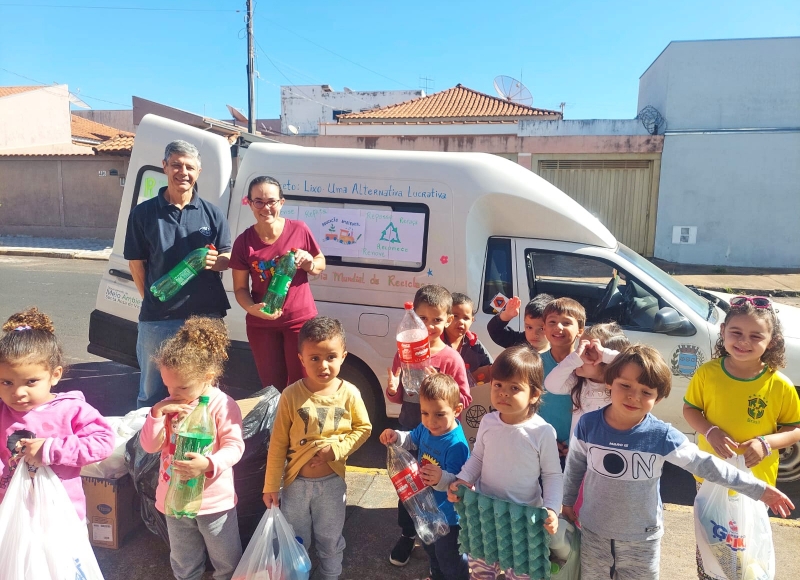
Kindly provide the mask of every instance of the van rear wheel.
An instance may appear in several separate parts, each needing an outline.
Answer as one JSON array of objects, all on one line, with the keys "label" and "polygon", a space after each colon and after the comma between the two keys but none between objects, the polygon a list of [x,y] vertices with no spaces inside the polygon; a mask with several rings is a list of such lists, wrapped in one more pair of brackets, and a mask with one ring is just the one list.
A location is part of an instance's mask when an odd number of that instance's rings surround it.
[{"label": "van rear wheel", "polygon": [[350,353],[341,368],[339,376],[343,379],[353,384],[358,388],[372,424],[372,433],[380,433],[386,420],[383,392],[379,383],[369,368],[359,359]]}]

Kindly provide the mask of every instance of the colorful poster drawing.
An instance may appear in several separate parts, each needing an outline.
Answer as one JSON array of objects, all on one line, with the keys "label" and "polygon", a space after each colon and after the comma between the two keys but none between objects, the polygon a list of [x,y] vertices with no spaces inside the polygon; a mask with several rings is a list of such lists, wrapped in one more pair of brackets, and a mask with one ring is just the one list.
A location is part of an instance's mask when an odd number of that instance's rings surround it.
[{"label": "colorful poster drawing", "polygon": [[361,249],[364,245],[365,221],[361,210],[330,208],[319,224],[322,234],[319,242],[324,254],[338,256],[361,257]]}]

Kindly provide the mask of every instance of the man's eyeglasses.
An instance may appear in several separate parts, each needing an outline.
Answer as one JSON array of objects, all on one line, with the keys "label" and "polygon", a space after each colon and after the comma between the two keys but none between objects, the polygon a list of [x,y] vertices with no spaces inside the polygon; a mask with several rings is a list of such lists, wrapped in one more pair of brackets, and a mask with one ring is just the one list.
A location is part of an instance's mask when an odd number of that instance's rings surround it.
[{"label": "man's eyeglasses", "polygon": [[257,209],[262,209],[265,207],[272,208],[276,206],[283,199],[277,198],[273,199],[269,199],[265,200],[257,199],[252,199],[248,200],[251,205]]},{"label": "man's eyeglasses", "polygon": [[766,297],[760,296],[751,297],[747,296],[737,296],[730,299],[729,303],[731,307],[737,308],[745,306],[748,303],[752,304],[755,308],[762,309],[768,309],[773,307],[770,299]]}]

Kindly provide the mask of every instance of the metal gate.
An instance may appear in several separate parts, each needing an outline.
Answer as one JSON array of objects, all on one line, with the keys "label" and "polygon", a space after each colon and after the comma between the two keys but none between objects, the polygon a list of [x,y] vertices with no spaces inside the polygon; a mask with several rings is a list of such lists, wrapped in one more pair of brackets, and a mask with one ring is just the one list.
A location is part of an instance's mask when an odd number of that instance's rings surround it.
[{"label": "metal gate", "polygon": [[653,160],[539,160],[539,175],[569,195],[599,219],[619,241],[643,256],[652,256],[654,248],[657,195],[657,188],[653,187]]}]

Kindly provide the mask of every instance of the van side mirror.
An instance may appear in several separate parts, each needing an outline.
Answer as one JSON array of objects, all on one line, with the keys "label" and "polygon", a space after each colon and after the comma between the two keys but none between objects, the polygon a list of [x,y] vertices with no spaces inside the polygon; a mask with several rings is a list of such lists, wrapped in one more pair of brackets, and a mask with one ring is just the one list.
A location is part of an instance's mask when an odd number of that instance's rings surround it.
[{"label": "van side mirror", "polygon": [[655,314],[653,328],[653,332],[666,334],[674,336],[691,336],[695,334],[696,330],[693,324],[686,318],[673,308],[668,306],[662,308]]}]

